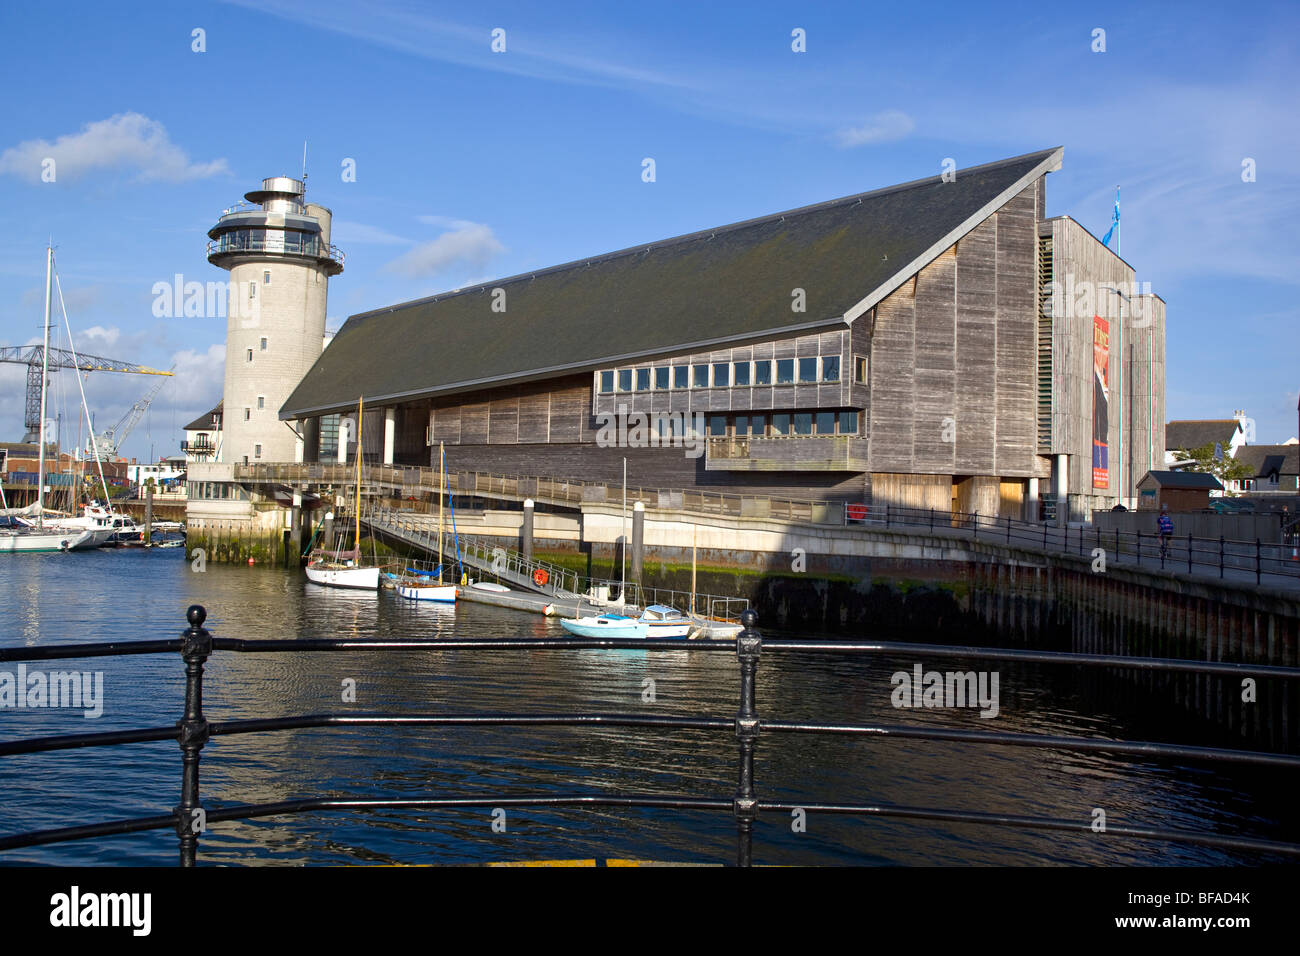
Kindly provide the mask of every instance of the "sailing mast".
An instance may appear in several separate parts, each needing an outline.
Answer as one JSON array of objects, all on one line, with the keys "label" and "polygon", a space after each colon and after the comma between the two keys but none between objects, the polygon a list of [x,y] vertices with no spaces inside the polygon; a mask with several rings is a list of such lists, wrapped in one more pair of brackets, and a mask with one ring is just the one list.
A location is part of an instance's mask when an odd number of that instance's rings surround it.
[{"label": "sailing mast", "polygon": [[[440,442],[440,468],[439,491],[438,536],[438,561],[440,566],[444,563],[443,552],[444,543],[443,538],[444,534],[443,513],[445,490],[445,456],[444,443]],[[443,580],[439,574],[439,581]]]},{"label": "sailing mast", "polygon": [[621,557],[620,602],[626,604],[626,565],[627,531],[626,525],[627,517],[627,458],[623,457],[623,494],[622,527],[621,531],[622,537]]},{"label": "sailing mast", "polygon": [[45,292],[42,364],[38,466],[37,527],[43,529],[45,457],[46,439],[45,435],[48,365],[49,331],[51,308],[51,282],[53,254],[52,244],[47,247],[47,270]]},{"label": "sailing mast", "polygon": [[359,396],[357,423],[357,472],[355,522],[354,549],[358,563],[360,562],[359,538],[360,534],[361,470],[361,463],[363,454],[362,435],[363,403],[363,396]]}]

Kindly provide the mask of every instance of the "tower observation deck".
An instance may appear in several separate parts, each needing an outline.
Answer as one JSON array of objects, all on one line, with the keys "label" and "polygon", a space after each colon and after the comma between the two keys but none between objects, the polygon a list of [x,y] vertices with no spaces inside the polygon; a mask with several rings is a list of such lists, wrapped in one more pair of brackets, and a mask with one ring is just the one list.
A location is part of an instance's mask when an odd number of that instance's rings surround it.
[{"label": "tower observation deck", "polygon": [[344,254],[330,243],[331,210],[305,200],[305,182],[288,176],[263,179],[260,189],[245,193],[245,201],[225,211],[208,233],[207,260],[230,273],[227,307],[227,345],[224,390],[225,425],[222,458],[232,463],[301,460],[304,442],[315,436],[296,436],[276,415],[286,399],[323,350],[329,278],[344,271]]}]

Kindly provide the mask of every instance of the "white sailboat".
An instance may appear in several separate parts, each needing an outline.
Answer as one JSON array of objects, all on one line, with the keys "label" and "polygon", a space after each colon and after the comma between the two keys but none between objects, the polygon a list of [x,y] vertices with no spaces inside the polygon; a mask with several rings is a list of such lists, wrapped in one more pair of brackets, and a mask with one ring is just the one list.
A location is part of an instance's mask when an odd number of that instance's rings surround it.
[{"label": "white sailboat", "polygon": [[[406,573],[397,577],[396,590],[399,596],[411,600],[435,602],[441,604],[455,604],[458,596],[458,587],[454,584],[442,584],[441,579],[445,566],[440,563],[434,572],[422,572],[408,569]],[[443,501],[446,489],[445,474],[445,452],[440,442],[439,510],[438,529],[438,561],[442,561],[443,538]],[[459,564],[459,551],[457,543],[457,558]]]},{"label": "white sailboat", "polygon": [[96,536],[94,530],[69,528],[46,528],[44,520],[45,463],[46,445],[46,378],[48,374],[49,333],[51,309],[51,285],[53,265],[53,246],[47,248],[47,266],[42,363],[42,377],[38,463],[37,504],[34,527],[10,527],[0,530],[0,552],[62,552],[94,547]]},{"label": "white sailboat", "polygon": [[360,532],[360,505],[361,465],[363,454],[361,427],[364,400],[359,400],[357,420],[357,477],[355,507],[356,527],[353,552],[348,553],[336,552],[332,554],[323,551],[315,553],[305,568],[309,581],[322,585],[343,588],[377,590],[379,586],[379,567],[362,567],[359,542]]}]

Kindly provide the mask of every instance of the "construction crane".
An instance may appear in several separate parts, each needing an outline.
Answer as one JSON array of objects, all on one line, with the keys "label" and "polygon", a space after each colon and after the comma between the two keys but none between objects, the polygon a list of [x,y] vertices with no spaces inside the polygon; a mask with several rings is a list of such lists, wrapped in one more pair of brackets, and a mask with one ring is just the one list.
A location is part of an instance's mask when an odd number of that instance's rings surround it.
[{"label": "construction crane", "polygon": [[[147,394],[133,405],[116,425],[92,437],[87,446],[87,454],[96,455],[101,459],[116,457],[119,448],[147,410],[154,399],[166,383],[165,379],[153,385]],[[175,365],[170,372],[160,374],[170,375],[174,373]]]},{"label": "construction crane", "polygon": [[[0,361],[28,365],[24,426],[26,430],[23,443],[39,441],[42,391],[44,384],[42,370],[44,351],[41,345],[34,346],[0,347]],[[172,371],[163,371],[144,366],[96,356],[82,354],[59,348],[49,348],[48,369],[76,369],[80,371],[102,371],[167,376],[173,375]]]}]

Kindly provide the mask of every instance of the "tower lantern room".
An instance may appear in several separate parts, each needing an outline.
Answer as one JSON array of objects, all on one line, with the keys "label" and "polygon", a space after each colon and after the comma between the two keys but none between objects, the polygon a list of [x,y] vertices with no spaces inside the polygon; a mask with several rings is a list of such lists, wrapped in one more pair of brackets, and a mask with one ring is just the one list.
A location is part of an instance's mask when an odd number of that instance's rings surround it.
[{"label": "tower lantern room", "polygon": [[323,350],[329,278],[344,271],[344,254],[330,243],[331,213],[326,207],[305,202],[305,181],[287,177],[272,177],[262,180],[261,188],[246,193],[244,201],[225,211],[208,233],[207,260],[230,273],[227,300],[227,346],[224,389],[225,427],[222,458],[235,464],[301,460],[304,442],[313,436],[298,436],[278,418],[278,410]]}]

